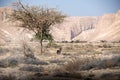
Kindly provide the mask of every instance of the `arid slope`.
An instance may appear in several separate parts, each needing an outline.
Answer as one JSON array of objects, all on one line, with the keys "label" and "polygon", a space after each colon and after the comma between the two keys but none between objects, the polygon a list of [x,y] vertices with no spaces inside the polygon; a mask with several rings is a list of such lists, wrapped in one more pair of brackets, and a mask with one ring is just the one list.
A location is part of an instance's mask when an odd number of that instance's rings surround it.
[{"label": "arid slope", "polygon": [[[115,14],[106,14],[102,16],[96,17],[67,17],[63,23],[59,24],[56,25],[51,27],[51,32],[53,36],[55,41],[69,41],[74,40],[74,41],[78,40],[87,41],[98,41],[102,40],[113,41],[119,41],[120,39],[120,11],[119,11]],[[30,40],[33,36],[33,33],[26,31],[23,30],[25,29],[15,27],[14,23],[12,23],[8,22],[7,14],[9,14],[12,10],[11,8],[7,7],[4,7],[0,8],[0,38],[0,42],[16,42],[20,41],[24,39]]]}]

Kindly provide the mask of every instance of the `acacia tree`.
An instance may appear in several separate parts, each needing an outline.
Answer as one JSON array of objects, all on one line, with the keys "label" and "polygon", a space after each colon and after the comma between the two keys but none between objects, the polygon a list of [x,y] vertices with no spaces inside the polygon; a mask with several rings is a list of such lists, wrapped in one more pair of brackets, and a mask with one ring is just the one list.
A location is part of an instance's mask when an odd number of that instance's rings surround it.
[{"label": "acacia tree", "polygon": [[41,51],[42,54],[42,50],[43,44],[42,45],[43,40],[53,40],[52,35],[50,33],[50,28],[51,26],[56,24],[59,23],[63,22],[63,21],[65,17],[66,16],[59,11],[54,8],[49,8],[43,7],[33,6],[23,5],[19,0],[16,4],[15,2],[13,6],[14,9],[11,15],[10,16],[10,20],[14,21],[18,21],[20,22],[19,27],[22,27],[29,30],[33,31],[35,33],[35,37],[39,40],[41,47],[40,51]]}]

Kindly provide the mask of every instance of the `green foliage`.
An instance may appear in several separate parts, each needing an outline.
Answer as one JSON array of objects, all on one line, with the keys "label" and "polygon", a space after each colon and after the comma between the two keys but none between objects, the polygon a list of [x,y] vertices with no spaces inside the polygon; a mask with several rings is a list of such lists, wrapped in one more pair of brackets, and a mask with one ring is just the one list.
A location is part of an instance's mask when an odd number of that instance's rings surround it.
[{"label": "green foliage", "polygon": [[[43,38],[43,40],[49,40],[50,43],[53,39],[52,35],[48,33],[45,33],[41,35],[38,33],[35,34],[35,38],[39,40],[41,39],[41,37]],[[42,36],[43,36],[43,37]]]}]

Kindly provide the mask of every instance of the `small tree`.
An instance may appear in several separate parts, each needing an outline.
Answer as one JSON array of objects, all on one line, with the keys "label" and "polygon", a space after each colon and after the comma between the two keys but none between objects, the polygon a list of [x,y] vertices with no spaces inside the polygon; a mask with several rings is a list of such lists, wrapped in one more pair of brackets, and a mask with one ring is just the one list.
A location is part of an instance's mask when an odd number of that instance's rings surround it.
[{"label": "small tree", "polygon": [[64,19],[65,15],[60,12],[54,8],[50,8],[42,7],[32,6],[24,5],[19,1],[16,3],[14,3],[14,10],[10,17],[10,20],[15,21],[19,21],[20,23],[19,27],[22,27],[32,31],[35,33],[35,37],[39,40],[41,47],[41,52],[42,54],[42,49],[43,43],[42,45],[43,40],[47,40],[52,41],[53,39],[53,38],[49,31],[50,31],[50,27],[55,24],[57,23],[61,23]]}]

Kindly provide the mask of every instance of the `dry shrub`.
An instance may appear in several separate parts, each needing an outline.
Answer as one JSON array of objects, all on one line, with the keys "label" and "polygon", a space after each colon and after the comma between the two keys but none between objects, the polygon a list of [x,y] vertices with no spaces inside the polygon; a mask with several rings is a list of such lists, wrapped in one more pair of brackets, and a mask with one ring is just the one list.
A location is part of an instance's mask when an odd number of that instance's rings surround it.
[{"label": "dry shrub", "polygon": [[85,63],[84,65],[80,67],[82,71],[83,70],[89,70],[94,68],[95,69],[103,69],[115,67],[119,67],[120,65],[120,56],[116,56],[114,57],[109,59],[105,59],[101,60],[99,58],[97,59],[98,58],[94,59],[96,58],[90,59],[89,58],[89,62]]},{"label": "dry shrub", "polygon": [[103,59],[103,60],[94,56],[90,56],[92,57],[88,57],[84,58],[86,57],[82,58],[73,58],[68,61],[62,68],[62,70],[66,71],[71,72],[82,70],[98,69],[104,69],[113,67],[117,67],[120,66],[120,57],[116,57],[118,56],[108,59]]},{"label": "dry shrub", "polygon": [[18,60],[12,59],[9,61],[8,62],[8,66],[11,67],[17,67],[18,65]]},{"label": "dry shrub", "polygon": [[0,80],[17,80],[14,75],[13,77],[11,74],[7,75],[0,75]]},{"label": "dry shrub", "polygon": [[7,55],[5,54],[9,52],[9,49],[1,47],[0,48],[0,56],[3,55]]},{"label": "dry shrub", "polygon": [[45,61],[41,61],[38,59],[26,58],[24,58],[23,61],[24,64],[28,64],[37,65],[47,65],[49,64]]},{"label": "dry shrub", "polygon": [[81,73],[73,72],[59,72],[52,75],[54,76],[52,77],[56,78],[57,77],[61,80],[77,80],[82,78],[82,77]]},{"label": "dry shrub", "polygon": [[85,63],[84,62],[84,61],[78,58],[73,58],[67,62],[68,63],[64,65],[63,68],[65,71],[72,72],[79,70],[80,70],[80,66]]},{"label": "dry shrub", "polygon": [[23,41],[22,45],[23,53],[25,56],[26,57],[27,57],[31,58],[36,59],[32,50],[30,46],[24,41]]},{"label": "dry shrub", "polygon": [[10,56],[4,59],[0,60],[0,67],[6,68],[7,67],[17,67],[18,65],[21,61],[22,60],[24,59],[20,57],[22,56],[16,55],[17,56],[12,55],[14,56]]},{"label": "dry shrub", "polygon": [[4,68],[8,67],[8,65],[6,61],[5,60],[1,60],[0,63],[0,68]]},{"label": "dry shrub", "polygon": [[43,67],[39,67],[31,65],[27,65],[29,66],[24,66],[20,68],[20,70],[25,71],[38,72],[44,71]]},{"label": "dry shrub", "polygon": [[120,80],[120,73],[115,72],[117,73],[112,72],[114,73],[105,73],[100,76],[100,80]]}]

